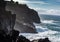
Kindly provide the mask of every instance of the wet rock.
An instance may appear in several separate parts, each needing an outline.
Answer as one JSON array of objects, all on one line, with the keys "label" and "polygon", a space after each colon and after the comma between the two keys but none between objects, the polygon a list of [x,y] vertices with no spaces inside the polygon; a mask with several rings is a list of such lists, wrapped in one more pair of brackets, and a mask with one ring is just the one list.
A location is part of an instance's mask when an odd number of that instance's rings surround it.
[{"label": "wet rock", "polygon": [[42,41],[43,42],[52,42],[47,38],[44,39],[40,41],[37,41],[40,42]]},{"label": "wet rock", "polygon": [[32,42],[52,42],[47,38],[43,39],[39,39],[31,41]]},{"label": "wet rock", "polygon": [[17,39],[19,35],[19,31],[13,30],[12,35],[12,36],[4,34],[5,33],[0,33],[0,41],[3,42],[16,42]]},{"label": "wet rock", "polygon": [[21,35],[21,36],[18,37],[17,42],[30,42],[27,38]]},{"label": "wet rock", "polygon": [[11,39],[12,37],[13,42],[17,42],[16,41],[19,36],[19,31],[15,30],[13,30],[12,33]]}]

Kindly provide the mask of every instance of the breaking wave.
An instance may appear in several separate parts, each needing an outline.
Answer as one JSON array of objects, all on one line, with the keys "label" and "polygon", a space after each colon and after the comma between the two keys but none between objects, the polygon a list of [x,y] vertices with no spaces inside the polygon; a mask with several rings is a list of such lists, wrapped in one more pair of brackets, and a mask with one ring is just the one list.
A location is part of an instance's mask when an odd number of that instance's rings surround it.
[{"label": "breaking wave", "polygon": [[[38,39],[43,38],[44,38],[48,37],[51,42],[60,42],[60,19],[59,21],[60,17],[56,16],[57,17],[53,16],[47,16],[49,17],[44,16],[46,17],[43,16],[45,19],[42,19],[40,24],[38,24],[34,23],[35,26],[38,33],[37,34],[27,33],[20,33],[20,35],[22,35],[29,39],[30,40]],[[48,19],[46,19],[46,18],[47,18]],[[57,20],[57,18],[58,18],[58,19]]]}]

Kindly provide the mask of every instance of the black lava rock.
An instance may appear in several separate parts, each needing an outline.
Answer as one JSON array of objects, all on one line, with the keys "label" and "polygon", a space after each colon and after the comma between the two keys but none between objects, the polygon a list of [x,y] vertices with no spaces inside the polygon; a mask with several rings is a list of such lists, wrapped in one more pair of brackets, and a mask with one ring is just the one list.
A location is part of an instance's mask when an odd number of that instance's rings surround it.
[{"label": "black lava rock", "polygon": [[17,42],[30,42],[27,38],[21,35],[21,36],[18,37]]},{"label": "black lava rock", "polygon": [[43,39],[39,39],[38,42],[52,42],[47,38]]}]

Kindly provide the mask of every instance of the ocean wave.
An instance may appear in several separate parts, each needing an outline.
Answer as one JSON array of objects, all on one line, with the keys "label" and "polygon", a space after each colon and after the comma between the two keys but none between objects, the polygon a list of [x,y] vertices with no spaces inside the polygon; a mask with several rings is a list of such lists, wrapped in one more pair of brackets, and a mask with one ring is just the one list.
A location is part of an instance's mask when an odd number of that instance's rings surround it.
[{"label": "ocean wave", "polygon": [[55,26],[57,27],[51,27],[51,25],[48,29],[55,31],[59,31],[60,33],[60,27]]},{"label": "ocean wave", "polygon": [[[38,24],[36,25],[35,23],[35,27],[36,27],[38,32],[42,32],[50,30],[56,31],[60,31],[60,25],[56,22],[60,22],[59,21],[49,20],[44,20],[44,22],[42,21],[44,23]],[[48,21],[48,22],[47,23],[47,21]]]},{"label": "ocean wave", "polygon": [[[28,33],[20,33],[20,35],[22,35],[26,37],[27,38],[32,41],[32,40],[37,39],[44,38],[48,37],[51,41],[53,40],[54,36],[50,36],[59,32],[55,31],[48,30],[50,31],[40,32],[36,34]],[[54,39],[54,41],[55,41],[55,40]]]},{"label": "ocean wave", "polygon": [[60,42],[60,35],[56,36],[57,35],[53,35],[48,37],[51,41],[52,42]]},{"label": "ocean wave", "polygon": [[59,30],[60,26],[59,23],[58,25],[59,21],[49,20],[44,20],[40,21],[43,22],[39,24],[35,24],[35,26],[37,30],[38,33],[37,34],[27,33],[20,33],[20,35],[22,35],[26,37],[27,38],[32,41],[32,40],[37,39],[43,38],[43,39],[47,37],[50,38],[48,39],[52,41],[50,42],[60,42],[60,28]]},{"label": "ocean wave", "polygon": [[37,32],[41,32],[48,31],[48,28],[46,27],[40,26],[36,26],[36,28]]},{"label": "ocean wave", "polygon": [[41,20],[42,23],[53,24],[57,24],[54,22],[58,22],[59,21],[49,20]]},{"label": "ocean wave", "polygon": [[[20,33],[20,35],[22,35],[29,39],[31,41],[35,39],[38,39],[42,38],[43,39],[47,37],[49,38],[50,41],[51,39],[51,42],[59,42],[60,41],[60,37],[58,40],[58,36],[56,36],[54,35],[60,33],[57,31],[50,30],[49,28],[44,25],[39,24],[35,26],[38,32],[37,34],[27,33]],[[56,28],[57,28],[57,27],[56,26]],[[57,40],[56,41],[56,39],[57,39]]]}]

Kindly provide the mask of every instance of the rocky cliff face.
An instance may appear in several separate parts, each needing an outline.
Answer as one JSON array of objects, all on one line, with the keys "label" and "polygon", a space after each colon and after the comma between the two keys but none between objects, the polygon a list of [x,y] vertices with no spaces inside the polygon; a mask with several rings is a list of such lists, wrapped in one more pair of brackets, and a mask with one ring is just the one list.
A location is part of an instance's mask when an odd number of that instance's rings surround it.
[{"label": "rocky cliff face", "polygon": [[14,27],[15,24],[16,14],[11,14],[11,12],[10,11],[6,11],[5,9],[6,3],[4,0],[0,0],[0,35],[2,33],[8,35],[9,35]]},{"label": "rocky cliff face", "polygon": [[10,34],[13,28],[14,28],[16,15],[14,13],[13,15],[9,12],[5,11],[1,12],[3,11],[0,11],[0,30],[5,32],[6,34]]},{"label": "rocky cliff face", "polygon": [[35,10],[28,8],[28,6],[24,4],[18,4],[18,2],[14,3],[16,2],[10,1],[12,2],[7,2],[6,10],[9,11],[10,11],[14,14],[16,14],[16,22],[15,29],[23,33],[25,32],[28,33],[34,33],[35,32],[36,34],[36,29],[33,23],[33,22],[38,23],[40,23],[40,17],[39,19],[38,14]]}]

